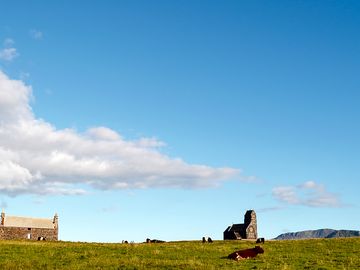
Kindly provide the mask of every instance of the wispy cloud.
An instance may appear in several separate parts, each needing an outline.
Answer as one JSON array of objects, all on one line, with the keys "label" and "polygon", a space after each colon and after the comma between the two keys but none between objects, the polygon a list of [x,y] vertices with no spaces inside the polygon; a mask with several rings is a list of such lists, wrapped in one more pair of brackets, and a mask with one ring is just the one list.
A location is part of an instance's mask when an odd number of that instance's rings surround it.
[{"label": "wispy cloud", "polygon": [[43,37],[43,33],[40,31],[35,29],[31,29],[29,32],[30,36],[34,39],[37,40],[41,40]]},{"label": "wispy cloud", "polygon": [[257,209],[257,212],[261,213],[270,212],[276,211],[284,209],[284,206],[275,206],[273,207],[268,207]]},{"label": "wispy cloud", "polygon": [[15,44],[14,40],[10,38],[6,38],[3,43],[4,47],[11,47]]},{"label": "wispy cloud", "polygon": [[8,61],[9,62],[16,58],[19,54],[14,46],[14,42],[12,39],[8,38],[4,40],[2,49],[0,49],[0,60]]},{"label": "wispy cloud", "polygon": [[224,180],[234,177],[241,177],[237,169],[225,167],[221,168],[216,168],[204,165],[190,164],[179,158],[173,158],[161,153],[161,147],[166,144],[154,138],[143,138],[136,140],[126,140],[117,132],[106,127],[94,127],[82,133],[72,129],[59,129],[44,120],[36,118],[29,102],[31,98],[32,89],[19,80],[12,80],[0,71],[0,192],[13,196],[24,193],[41,194],[85,194],[86,185],[97,189],[105,189],[152,188],[156,187],[179,188],[202,188],[218,186]]},{"label": "wispy cloud", "polygon": [[335,194],[327,191],[324,185],[319,184],[313,181],[308,181],[301,184],[294,186],[280,186],[273,188],[272,193],[273,197],[282,202],[287,204],[296,205],[302,205],[312,207],[340,207],[344,205],[340,201],[339,197]]},{"label": "wispy cloud", "polygon": [[262,180],[255,176],[251,175],[247,176],[249,175],[242,175],[238,177],[240,178],[238,179],[242,182],[249,183],[259,183],[263,182]]},{"label": "wispy cloud", "polygon": [[28,79],[29,77],[30,79],[30,73],[21,71],[19,76],[20,78],[20,80],[24,81]]}]

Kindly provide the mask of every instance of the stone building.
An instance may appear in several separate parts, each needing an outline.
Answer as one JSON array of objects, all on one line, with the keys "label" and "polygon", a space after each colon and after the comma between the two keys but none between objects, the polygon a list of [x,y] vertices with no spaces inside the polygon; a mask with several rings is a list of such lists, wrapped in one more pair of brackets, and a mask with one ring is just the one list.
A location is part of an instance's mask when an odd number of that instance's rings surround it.
[{"label": "stone building", "polygon": [[234,224],[230,226],[229,225],[223,234],[224,238],[224,240],[230,240],[251,239],[257,239],[257,223],[256,214],[254,210],[249,210],[245,213],[244,218],[244,223],[242,224]]},{"label": "stone building", "polygon": [[8,216],[2,211],[1,215],[0,232],[0,240],[28,239],[29,240],[45,240],[54,241],[58,240],[58,218],[57,214],[52,218],[32,218],[28,217]]}]

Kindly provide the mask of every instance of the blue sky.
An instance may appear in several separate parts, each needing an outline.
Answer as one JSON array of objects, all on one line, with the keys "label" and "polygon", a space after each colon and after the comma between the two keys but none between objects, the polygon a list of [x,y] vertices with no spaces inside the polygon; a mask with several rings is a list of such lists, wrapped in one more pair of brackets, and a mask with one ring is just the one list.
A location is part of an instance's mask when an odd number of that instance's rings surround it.
[{"label": "blue sky", "polygon": [[287,231],[326,228],[359,230],[359,199],[360,75],[360,4],[356,1],[77,1],[0,1],[0,203],[9,215],[49,217],[59,212],[60,240],[81,241],[118,242],[124,240],[140,242],[149,237],[167,240],[199,239],[206,235],[219,240],[228,224],[242,223],[245,210],[253,209],[257,212],[259,236],[270,238]]}]

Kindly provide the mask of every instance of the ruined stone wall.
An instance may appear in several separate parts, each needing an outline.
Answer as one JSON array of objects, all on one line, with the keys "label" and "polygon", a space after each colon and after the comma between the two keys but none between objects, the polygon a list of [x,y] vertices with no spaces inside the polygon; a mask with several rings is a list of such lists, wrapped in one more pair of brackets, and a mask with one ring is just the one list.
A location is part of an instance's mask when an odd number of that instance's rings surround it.
[{"label": "ruined stone wall", "polygon": [[245,215],[244,220],[246,227],[246,239],[257,239],[257,221],[256,214],[254,210],[248,210]]},{"label": "ruined stone wall", "polygon": [[251,225],[250,224],[246,230],[246,239],[257,239],[257,232],[256,223],[255,226]]},{"label": "ruined stone wall", "polygon": [[23,239],[34,240],[38,240],[39,237],[44,237],[46,241],[47,240],[50,241],[54,241],[58,240],[58,233],[57,229],[34,228],[12,227],[6,227],[0,226],[0,240],[16,240]]}]

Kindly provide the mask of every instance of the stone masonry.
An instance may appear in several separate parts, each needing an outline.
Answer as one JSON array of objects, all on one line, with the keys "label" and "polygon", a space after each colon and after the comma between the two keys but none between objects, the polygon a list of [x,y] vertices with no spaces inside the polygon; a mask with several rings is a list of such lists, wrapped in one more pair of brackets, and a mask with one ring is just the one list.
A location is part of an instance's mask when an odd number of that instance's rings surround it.
[{"label": "stone masonry", "polygon": [[54,241],[58,240],[58,218],[57,214],[52,218],[47,219],[41,218],[32,218],[24,217],[8,216],[3,212],[1,213],[0,232],[0,240],[13,240],[17,239],[38,240],[43,240]]}]

